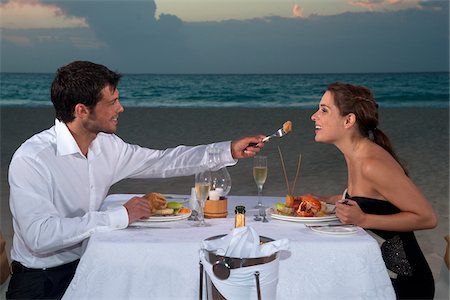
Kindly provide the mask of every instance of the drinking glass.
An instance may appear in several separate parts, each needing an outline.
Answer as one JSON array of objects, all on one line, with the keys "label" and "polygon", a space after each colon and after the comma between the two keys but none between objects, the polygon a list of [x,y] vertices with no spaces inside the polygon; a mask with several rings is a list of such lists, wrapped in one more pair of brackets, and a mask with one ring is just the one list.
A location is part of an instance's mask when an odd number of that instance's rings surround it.
[{"label": "drinking glass", "polygon": [[256,206],[254,207],[257,208],[261,209],[264,207],[262,203],[261,198],[263,187],[264,184],[267,178],[267,171],[268,173],[267,164],[267,157],[265,156],[255,156],[253,160],[253,175],[258,191],[258,202]]},{"label": "drinking glass", "polygon": [[201,227],[210,226],[210,224],[206,223],[204,217],[204,209],[205,203],[209,193],[211,185],[211,172],[208,170],[195,174],[195,188],[196,196],[199,206],[199,212],[198,216],[200,221],[193,226]]}]

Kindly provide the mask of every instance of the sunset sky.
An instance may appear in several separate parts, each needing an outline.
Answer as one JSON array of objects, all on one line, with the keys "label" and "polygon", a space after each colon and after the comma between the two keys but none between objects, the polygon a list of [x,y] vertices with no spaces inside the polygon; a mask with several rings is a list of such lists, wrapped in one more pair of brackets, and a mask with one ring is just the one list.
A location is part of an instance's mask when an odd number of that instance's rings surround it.
[{"label": "sunset sky", "polygon": [[430,1],[410,0],[297,0],[187,0],[123,1],[112,0],[84,1],[2,0],[0,4],[1,48],[1,60],[0,71],[5,72],[53,72],[60,66],[74,60],[91,60],[128,73],[319,73],[449,71],[449,2],[445,0]]}]

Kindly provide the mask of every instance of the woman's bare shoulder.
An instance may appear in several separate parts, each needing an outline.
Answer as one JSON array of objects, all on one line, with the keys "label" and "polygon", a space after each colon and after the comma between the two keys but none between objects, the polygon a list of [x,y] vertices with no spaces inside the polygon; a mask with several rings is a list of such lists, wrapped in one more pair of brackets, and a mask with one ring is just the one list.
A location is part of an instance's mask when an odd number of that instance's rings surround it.
[{"label": "woman's bare shoulder", "polygon": [[382,179],[386,179],[390,177],[398,178],[399,177],[406,176],[404,171],[402,167],[388,152],[383,149],[373,148],[367,155],[362,158],[361,164],[361,175],[370,180]]}]

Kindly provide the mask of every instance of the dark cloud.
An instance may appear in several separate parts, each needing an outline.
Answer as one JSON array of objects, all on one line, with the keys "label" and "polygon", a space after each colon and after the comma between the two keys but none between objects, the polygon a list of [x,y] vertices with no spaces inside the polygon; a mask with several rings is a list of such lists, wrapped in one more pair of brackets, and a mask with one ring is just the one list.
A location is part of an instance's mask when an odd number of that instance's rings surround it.
[{"label": "dark cloud", "polygon": [[[336,72],[448,71],[449,29],[448,1],[423,1],[420,8],[386,12],[345,13],[332,16],[312,16],[305,18],[264,17],[247,20],[231,20],[216,22],[184,22],[175,16],[165,14],[155,18],[156,5],[151,1],[108,1],[84,2],[57,2],[67,14],[85,18],[91,28],[67,30],[71,38],[63,35],[61,30],[33,31],[7,30],[8,35],[27,35],[32,42],[30,46],[20,46],[3,39],[1,47],[2,52],[1,59],[2,71],[54,71],[56,63],[61,64],[74,59],[91,59],[105,64],[122,72],[173,73],[303,73]],[[73,42],[88,36],[88,44],[92,41],[93,47],[81,47]],[[57,35],[58,39],[40,39],[37,37]]]}]

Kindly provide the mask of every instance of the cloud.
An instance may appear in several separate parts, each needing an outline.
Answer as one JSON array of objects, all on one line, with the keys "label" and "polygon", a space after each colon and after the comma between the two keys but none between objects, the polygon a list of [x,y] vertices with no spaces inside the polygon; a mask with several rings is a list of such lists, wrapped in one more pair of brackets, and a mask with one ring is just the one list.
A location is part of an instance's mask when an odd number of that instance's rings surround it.
[{"label": "cloud", "polygon": [[4,34],[2,37],[4,40],[20,46],[31,46],[31,42],[29,38],[27,37],[15,35],[12,35]]},{"label": "cloud", "polygon": [[366,0],[348,0],[348,3],[353,6],[356,6],[361,7],[370,11],[374,11],[378,10],[387,9],[391,7],[395,7],[399,8],[404,7],[417,7],[419,2],[422,0]]},{"label": "cloud", "polygon": [[10,0],[0,4],[0,11],[1,19],[0,28],[28,29],[37,28],[60,28],[83,27],[87,27],[87,24],[84,18],[78,18],[65,15],[60,7],[56,5],[42,3],[36,0]]},{"label": "cloud", "polygon": [[295,17],[302,18],[303,16],[303,9],[299,6],[301,5],[296,4],[293,6],[292,13],[293,17]]},{"label": "cloud", "polygon": [[449,2],[444,0],[442,1],[425,0],[423,1],[419,1],[419,2],[416,7],[427,10],[444,11],[448,11],[449,9]]},{"label": "cloud", "polygon": [[59,2],[64,15],[85,19],[88,27],[77,28],[28,30],[9,29],[2,32],[1,63],[2,71],[32,72],[53,72],[59,66],[76,59],[93,60],[125,73],[278,73],[377,72],[447,71],[449,42],[448,23],[448,6],[424,3],[420,7],[400,10],[346,13],[326,16],[313,15],[308,17],[298,18],[269,17],[244,20],[233,20],[201,22],[186,22],[173,15],[165,14],[155,17],[156,7],[153,1],[130,1],[94,2]]},{"label": "cloud", "polygon": [[355,6],[359,6],[372,11],[382,6],[384,2],[384,0],[356,0],[354,1],[348,1],[349,4]]}]

